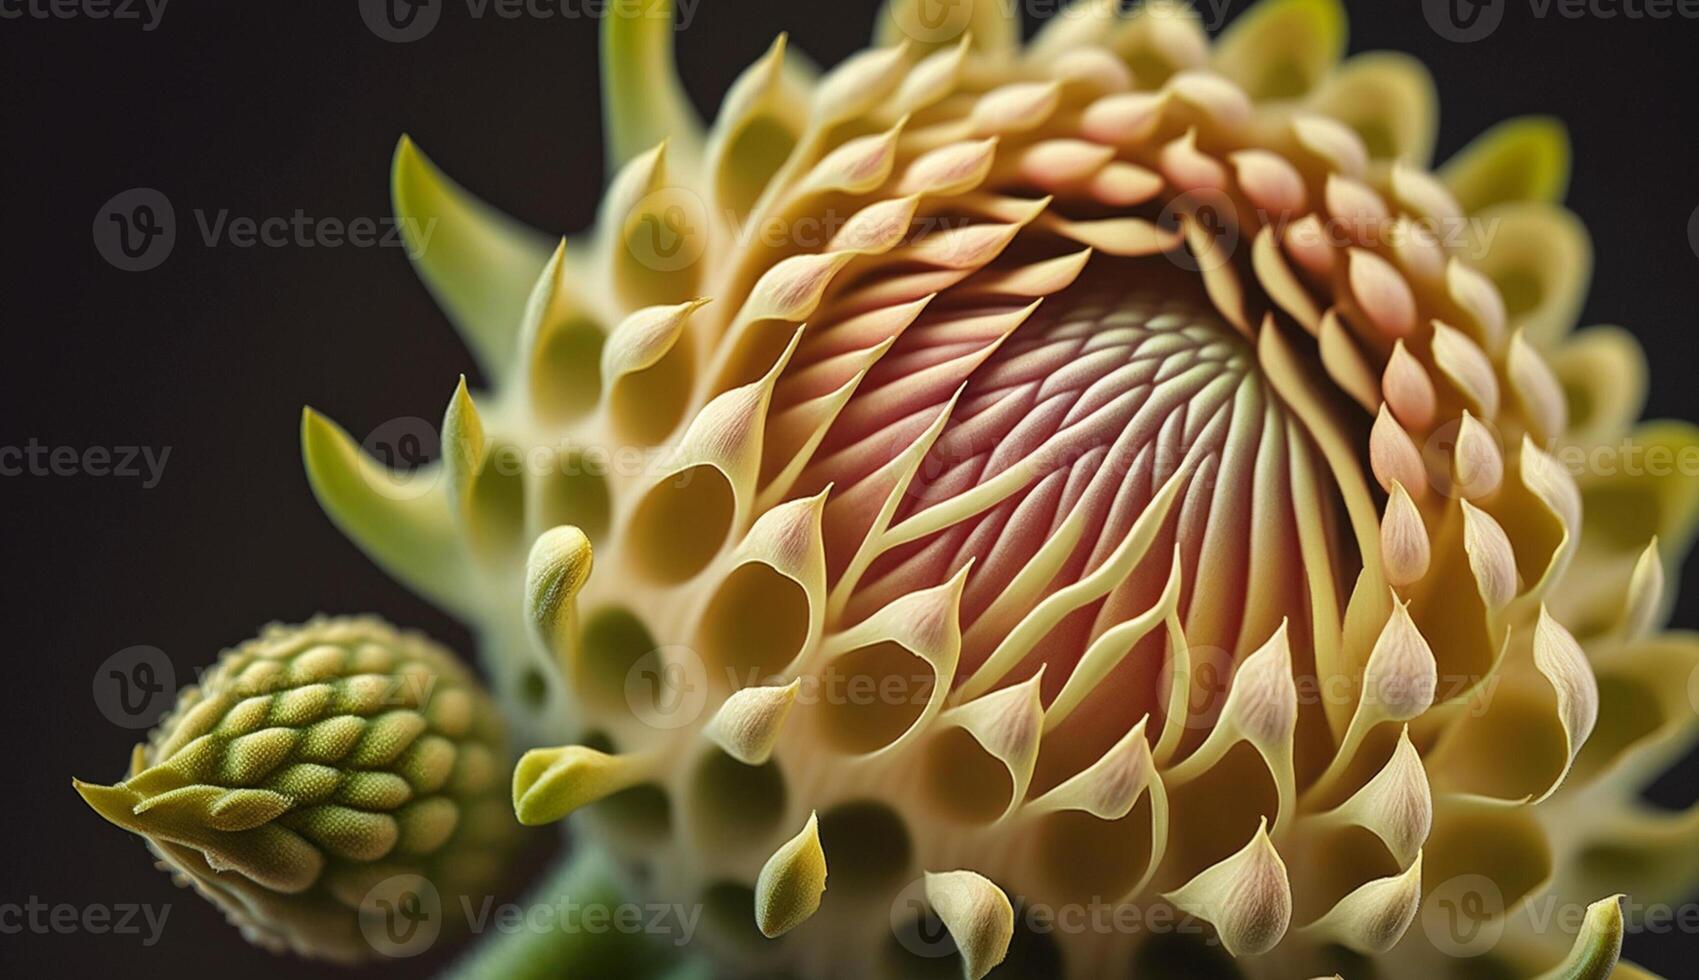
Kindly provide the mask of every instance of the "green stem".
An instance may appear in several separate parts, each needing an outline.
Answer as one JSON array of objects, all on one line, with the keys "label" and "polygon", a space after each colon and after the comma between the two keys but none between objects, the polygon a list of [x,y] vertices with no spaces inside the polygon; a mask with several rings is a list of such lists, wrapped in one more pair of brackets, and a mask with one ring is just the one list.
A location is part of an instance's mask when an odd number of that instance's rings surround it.
[{"label": "green stem", "polygon": [[574,977],[621,976],[636,980],[709,976],[697,961],[682,956],[676,949],[643,933],[609,928],[582,928],[589,920],[581,913],[592,910],[604,926],[628,898],[609,859],[597,849],[588,848],[561,859],[554,871],[528,895],[522,907],[528,910],[541,906],[559,908],[567,902],[574,911],[571,915],[549,916],[545,929],[528,920],[514,931],[499,930],[491,923],[472,948],[444,974],[444,980],[557,980]]}]

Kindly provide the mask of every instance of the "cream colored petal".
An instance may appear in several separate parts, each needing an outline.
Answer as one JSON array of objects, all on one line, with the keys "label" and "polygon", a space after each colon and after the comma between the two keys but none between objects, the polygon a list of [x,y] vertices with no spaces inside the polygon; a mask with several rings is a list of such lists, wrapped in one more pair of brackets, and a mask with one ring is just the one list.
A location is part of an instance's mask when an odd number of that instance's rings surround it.
[{"label": "cream colored petal", "polygon": [[1636,562],[1629,581],[1622,618],[1622,632],[1627,639],[1639,638],[1655,627],[1664,614],[1665,602],[1665,578],[1663,562],[1657,538],[1655,536]]},{"label": "cream colored petal", "polygon": [[985,753],[995,759],[1008,772],[1011,788],[1002,817],[1011,815],[1024,799],[1031,780],[1044,730],[1044,709],[1040,696],[1044,667],[1032,677],[1021,683],[997,690],[947,710],[937,719],[937,727],[957,727],[967,732]]},{"label": "cream colored petal", "polygon": [[1372,956],[1387,953],[1397,944],[1412,923],[1419,908],[1421,893],[1421,857],[1419,853],[1407,869],[1398,875],[1369,881],[1344,896],[1323,917],[1299,931],[1318,940],[1334,942],[1363,955]]},{"label": "cream colored petal", "polygon": [[1568,754],[1571,762],[1592,732],[1599,713],[1599,692],[1592,668],[1575,638],[1542,607],[1533,642],[1534,663],[1556,692],[1558,712],[1568,743]]},{"label": "cream colored petal", "polygon": [[897,89],[911,64],[910,47],[906,40],[899,38],[894,40],[894,46],[868,49],[852,55],[821,78],[815,90],[808,124],[814,132],[822,132],[833,126],[869,112]]},{"label": "cream colored petal", "polygon": [[1250,743],[1263,758],[1280,796],[1276,829],[1282,829],[1292,819],[1295,796],[1292,750],[1298,715],[1298,696],[1293,674],[1287,623],[1283,623],[1257,651],[1246,657],[1235,672],[1215,725],[1199,748],[1167,772],[1166,780],[1170,786],[1182,785],[1214,767],[1240,740]]},{"label": "cream colored petal", "polygon": [[1382,376],[1382,391],[1388,406],[1403,426],[1420,431],[1426,429],[1433,423],[1437,406],[1437,397],[1433,383],[1426,369],[1408,350],[1401,339],[1395,345]]},{"label": "cream colored petal", "polygon": [[1491,611],[1501,608],[1512,600],[1519,590],[1518,574],[1513,548],[1501,525],[1489,514],[1464,499],[1460,502],[1464,518],[1464,546],[1469,558],[1469,564],[1483,599]]},{"label": "cream colored petal", "polygon": [[1436,365],[1448,381],[1466,398],[1472,409],[1482,417],[1489,419],[1497,417],[1500,401],[1500,392],[1495,368],[1491,359],[1481,347],[1460,331],[1436,320],[1433,324],[1433,353]]},{"label": "cream colored petal", "polygon": [[1381,523],[1382,557],[1389,583],[1400,587],[1412,584],[1426,575],[1431,561],[1431,548],[1429,536],[1419,509],[1400,483],[1394,481],[1389,495],[1387,507]]},{"label": "cream colored petal", "polygon": [[1505,468],[1503,451],[1496,434],[1472,414],[1465,409],[1458,431],[1454,447],[1452,468],[1456,491],[1465,498],[1475,500],[1491,497],[1502,488]]},{"label": "cream colored petal", "polygon": [[925,873],[926,900],[950,934],[962,956],[965,976],[970,980],[979,980],[1005,959],[1014,932],[1014,909],[1007,895],[987,878],[973,871],[959,870],[945,873]]},{"label": "cream colored petal", "polygon": [[1286,865],[1269,838],[1265,818],[1251,840],[1240,851],[1203,871],[1180,888],[1163,896],[1178,908],[1214,924],[1223,947],[1234,956],[1255,956],[1273,949],[1286,934],[1292,911],[1292,900]]},{"label": "cream colored petal", "polygon": [[724,702],[704,729],[704,734],[728,754],[746,765],[757,766],[764,764],[771,756],[801,685],[798,679],[783,687],[754,687],[736,691]]},{"label": "cream colored petal", "polygon": [[1562,385],[1548,363],[1527,339],[1524,330],[1520,329],[1512,335],[1506,367],[1511,390],[1535,434],[1546,441],[1559,438],[1568,428],[1568,410]]},{"label": "cream colored petal", "polygon": [[1415,861],[1428,838],[1433,822],[1433,797],[1421,756],[1412,743],[1406,726],[1390,759],[1377,774],[1340,805],[1311,819],[1321,826],[1361,826],[1383,841],[1394,858],[1402,865]]}]

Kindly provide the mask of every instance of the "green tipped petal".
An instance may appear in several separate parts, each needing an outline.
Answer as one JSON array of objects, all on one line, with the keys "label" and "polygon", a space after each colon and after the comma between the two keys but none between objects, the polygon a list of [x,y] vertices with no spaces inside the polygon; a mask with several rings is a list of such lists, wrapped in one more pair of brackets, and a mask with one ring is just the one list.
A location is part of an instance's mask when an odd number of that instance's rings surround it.
[{"label": "green tipped petal", "polygon": [[1595,444],[1622,437],[1645,407],[1648,382],[1648,368],[1645,352],[1633,334],[1616,326],[1591,326],[1575,333],[1553,356],[1550,363],[1566,395],[1571,440],[1583,444]]},{"label": "green tipped petal", "polygon": [[1531,116],[1505,121],[1484,132],[1446,163],[1439,174],[1465,211],[1472,213],[1498,203],[1523,201],[1560,202],[1567,190],[1570,172],[1570,147],[1567,129],[1553,117]]},{"label": "green tipped petal", "polygon": [[584,746],[567,746],[558,748],[538,749],[526,753],[516,766],[513,782],[513,805],[520,822],[530,826],[555,822],[582,807],[641,782],[648,773],[648,760],[642,757],[609,755]]},{"label": "green tipped petal", "polygon": [[487,447],[484,429],[476,407],[467,388],[465,378],[462,374],[443,418],[442,457],[448,494],[456,511],[465,508],[473,491],[473,484],[484,463]]},{"label": "green tipped petal", "polygon": [[1362,139],[1372,159],[1394,159],[1424,168],[1430,164],[1438,126],[1438,92],[1429,70],[1419,60],[1399,52],[1372,52],[1350,58],[1312,97],[1312,106],[1350,125]]},{"label": "green tipped petal", "polygon": [[550,255],[551,240],[477,200],[438,170],[407,136],[397,146],[392,167],[392,203],[416,268],[482,365],[490,374],[502,374],[513,361],[520,321],[531,287]]},{"label": "green tipped petal", "polygon": [[827,866],[819,836],[817,815],[812,812],[803,829],[774,853],[762,868],[755,885],[755,918],[761,933],[769,939],[781,936],[809,919],[818,908],[826,886]]},{"label": "green tipped petal", "polygon": [[1250,97],[1260,100],[1298,98],[1310,92],[1328,76],[1345,52],[1348,34],[1346,11],[1338,0],[1264,0],[1231,24],[1215,47],[1214,67],[1241,85]]},{"label": "green tipped petal", "polygon": [[397,474],[366,454],[344,429],[309,407],[302,411],[301,442],[304,462],[314,495],[330,517],[368,556],[405,584],[451,610],[466,609],[462,560],[439,471],[434,465],[408,474]]},{"label": "green tipped petal", "polygon": [[675,164],[691,169],[700,159],[704,130],[678,79],[673,54],[673,0],[659,0],[639,5],[622,5],[603,18],[601,29],[602,88],[610,173],[662,141],[671,141]]},{"label": "green tipped petal", "polygon": [[1571,951],[1559,965],[1542,975],[1540,980],[1605,980],[1612,975],[1618,961],[1624,936],[1624,923],[1620,902],[1624,896],[1617,894],[1590,905]]}]

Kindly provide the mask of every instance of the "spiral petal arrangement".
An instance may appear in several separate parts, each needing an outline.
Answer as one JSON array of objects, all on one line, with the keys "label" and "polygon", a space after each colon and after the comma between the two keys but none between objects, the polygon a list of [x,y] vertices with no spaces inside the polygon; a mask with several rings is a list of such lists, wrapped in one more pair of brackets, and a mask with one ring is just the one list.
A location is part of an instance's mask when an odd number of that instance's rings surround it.
[{"label": "spiral petal arrangement", "polygon": [[[1658,631],[1670,603],[1664,574],[1691,543],[1699,491],[1674,475],[1574,465],[1601,452],[1699,452],[1699,433],[1683,423],[1633,427],[1645,378],[1637,346],[1614,327],[1572,332],[1591,262],[1586,231],[1558,202],[1568,178],[1567,138],[1547,119],[1506,122],[1431,174],[1437,96],[1423,66],[1388,52],[1345,58],[1345,18],[1333,0],[1263,0],[1212,44],[1184,5],[1079,0],[1027,44],[997,2],[893,0],[874,47],[822,75],[777,42],[733,84],[712,126],[700,127],[671,69],[670,16],[609,16],[602,27],[611,180],[594,230],[557,248],[469,196],[404,139],[395,156],[394,198],[406,228],[435,224],[417,266],[497,388],[475,397],[462,380],[445,411],[439,462],[394,475],[311,409],[301,432],[312,488],[336,523],[396,576],[473,625],[510,723],[528,745],[511,786],[521,823],[577,820],[651,895],[707,906],[713,953],[729,971],[902,976],[948,961],[968,975],[1238,975],[1432,977],[1463,970],[1570,977],[1623,976],[1621,895],[1672,900],[1699,880],[1698,815],[1652,812],[1636,794],[1699,735],[1683,686],[1699,666],[1695,638]],[[1068,928],[1062,910],[1135,909],[1132,926]],[[1542,902],[1587,911],[1567,934],[1518,913]]]}]

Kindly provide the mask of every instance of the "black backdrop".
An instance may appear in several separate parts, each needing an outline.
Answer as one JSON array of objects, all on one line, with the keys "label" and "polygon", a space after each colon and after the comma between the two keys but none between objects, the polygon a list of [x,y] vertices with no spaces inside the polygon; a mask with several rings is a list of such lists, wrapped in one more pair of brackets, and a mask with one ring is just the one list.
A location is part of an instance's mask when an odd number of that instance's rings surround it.
[{"label": "black backdrop", "polygon": [[[116,968],[134,975],[298,975],[304,964],[252,950],[206,904],[174,890],[133,839],[100,822],[71,792],[68,777],[116,778],[134,735],[108,723],[89,694],[96,665],[135,643],[160,647],[186,672],[270,618],[296,620],[318,611],[374,611],[465,647],[465,631],[376,571],[319,513],[302,478],[296,440],[300,405],[311,402],[359,434],[397,416],[439,417],[458,371],[473,371],[466,353],[396,248],[205,247],[188,212],[351,219],[388,215],[387,168],[396,136],[409,131],[446,170],[505,210],[553,232],[587,225],[602,182],[594,21],[470,18],[466,1],[450,0],[436,30],[416,43],[389,44],[366,29],[354,3],[170,1],[155,29],[113,20],[0,19],[0,330],[0,445],[171,447],[160,482],[81,476],[0,479],[5,618],[0,619],[0,902],[174,904],[157,946],[118,935],[0,935],[0,974],[87,976]],[[1699,389],[1693,382],[1699,259],[1687,228],[1699,198],[1699,92],[1694,88],[1699,21],[1536,17],[1534,0],[1498,0],[1505,20],[1488,39],[1464,46],[1436,35],[1416,2],[1353,2],[1352,49],[1399,48],[1424,58],[1441,82],[1441,159],[1498,118],[1532,111],[1567,119],[1576,143],[1571,204],[1591,226],[1598,262],[1584,320],[1628,324],[1651,351],[1651,414],[1699,418]],[[872,21],[872,0],[703,2],[678,43],[683,74],[700,107],[713,108],[732,79],[781,29],[818,62],[833,63],[863,43]],[[176,205],[180,240],[166,263],[146,273],[118,272],[95,251],[90,224],[108,198],[134,186],[158,188]],[[1629,952],[1669,975],[1692,975],[1687,938],[1637,936]],[[1659,786],[1660,799],[1679,803],[1699,787],[1692,764]],[[1686,590],[1677,624],[1699,626],[1699,588]],[[396,975],[424,975],[442,956],[394,964]]]}]

